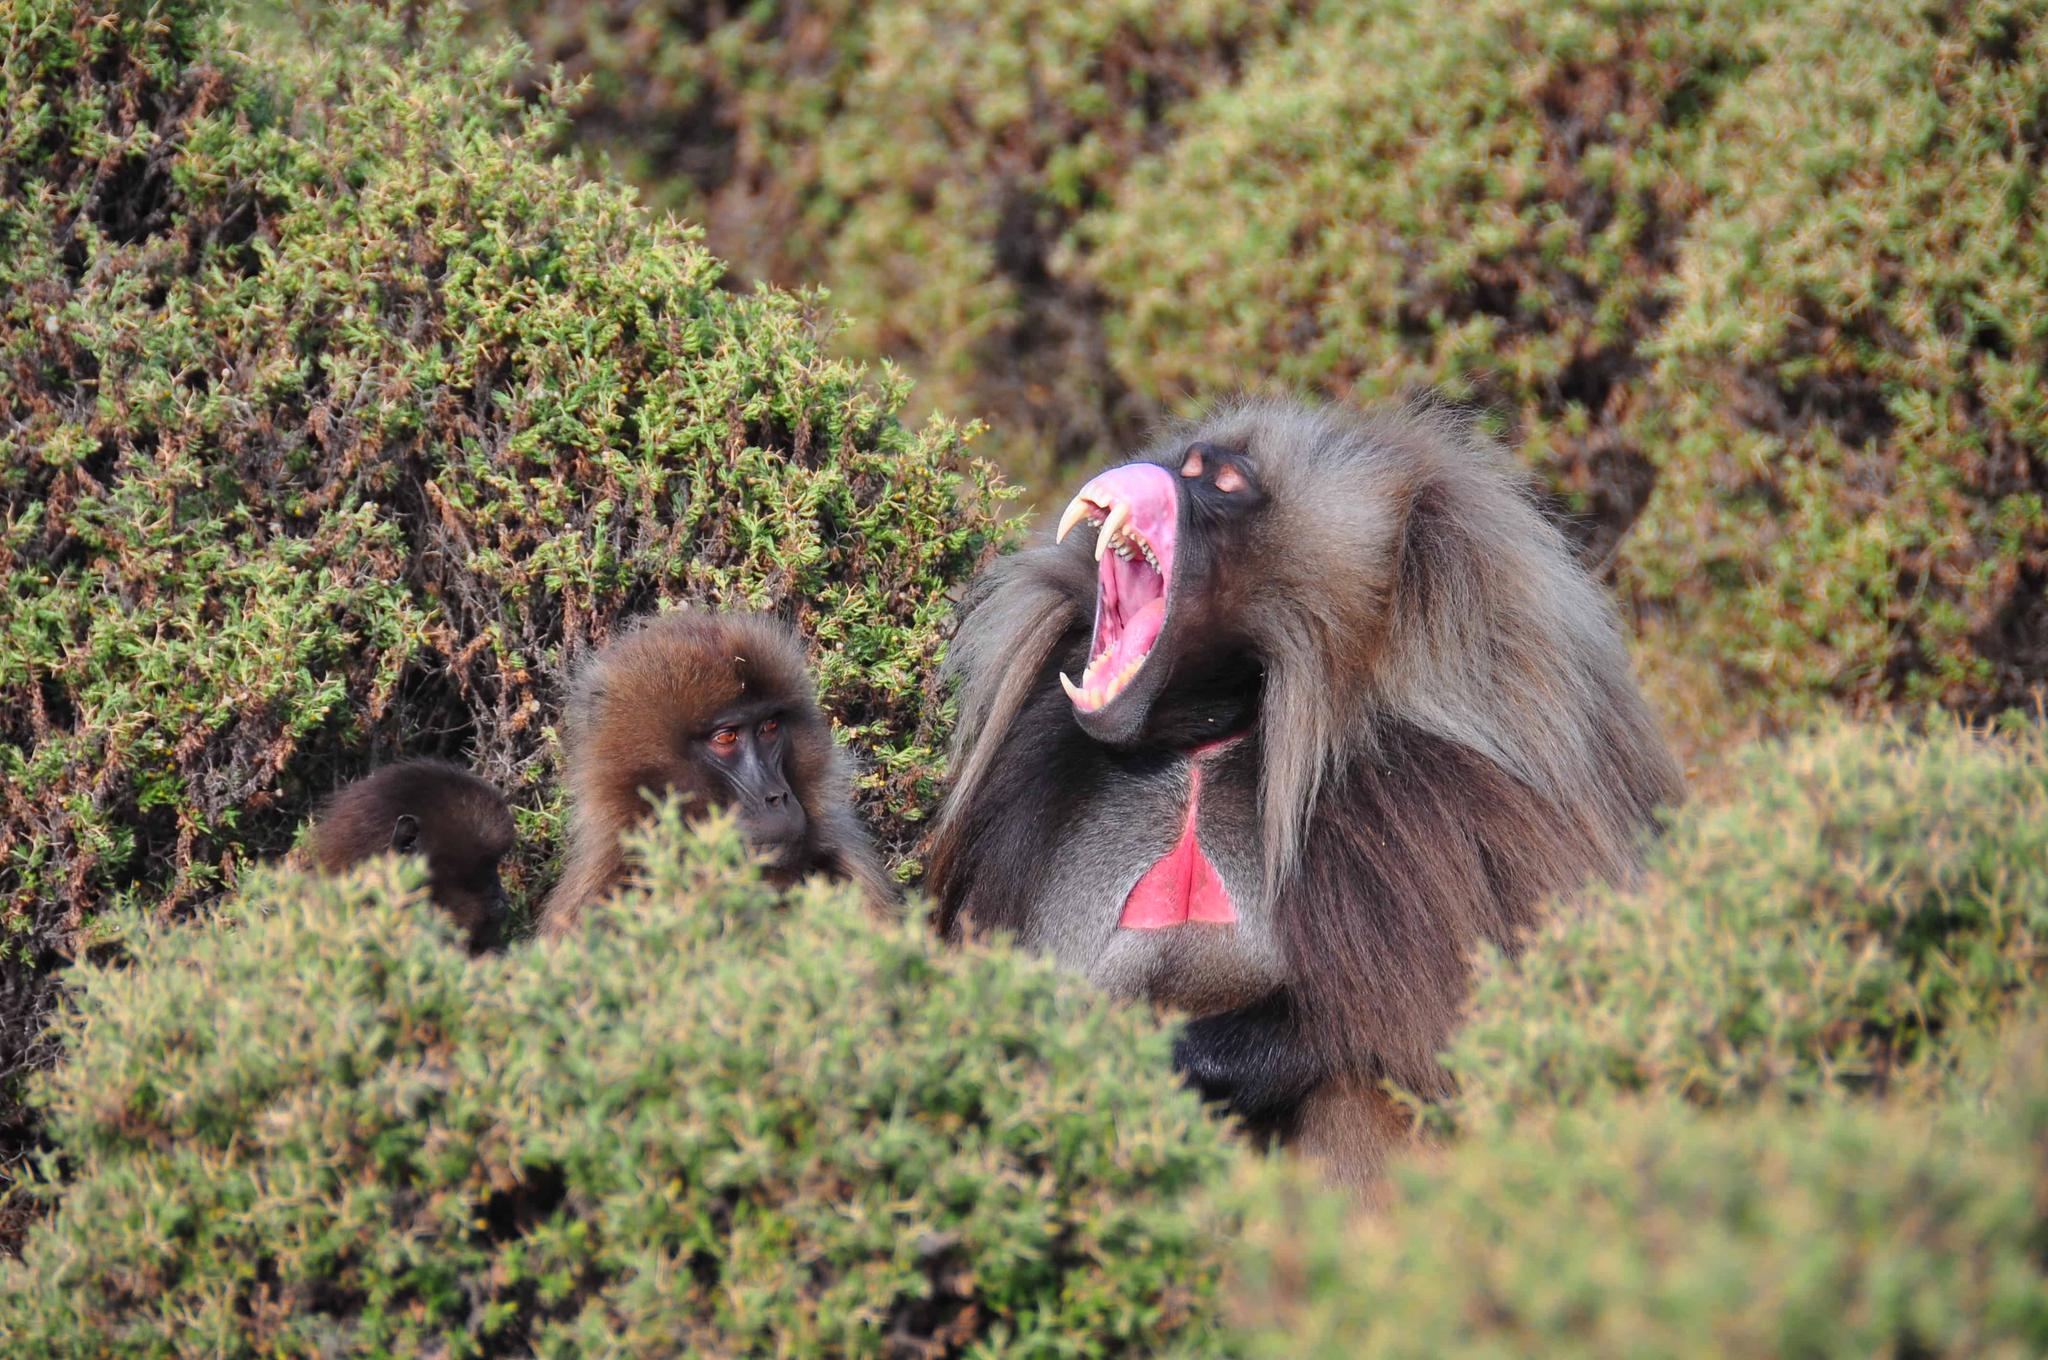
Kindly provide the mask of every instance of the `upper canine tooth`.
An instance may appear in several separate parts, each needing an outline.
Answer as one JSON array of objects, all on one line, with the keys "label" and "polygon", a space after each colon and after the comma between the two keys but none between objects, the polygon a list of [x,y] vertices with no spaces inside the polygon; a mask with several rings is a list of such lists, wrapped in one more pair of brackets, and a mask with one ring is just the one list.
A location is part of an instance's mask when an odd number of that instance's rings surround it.
[{"label": "upper canine tooth", "polygon": [[1101,560],[1130,518],[1132,513],[1127,505],[1119,502],[1111,507],[1098,535],[1095,556],[1097,561]]},{"label": "upper canine tooth", "polygon": [[1086,499],[1077,495],[1067,506],[1058,524],[1055,542],[1061,542],[1079,521],[1086,516],[1093,507]]}]

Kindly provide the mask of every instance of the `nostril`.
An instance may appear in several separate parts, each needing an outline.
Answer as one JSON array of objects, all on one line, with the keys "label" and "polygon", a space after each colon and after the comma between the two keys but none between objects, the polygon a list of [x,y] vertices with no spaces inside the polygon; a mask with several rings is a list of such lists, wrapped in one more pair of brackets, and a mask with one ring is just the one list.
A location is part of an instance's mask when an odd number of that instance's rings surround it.
[{"label": "nostril", "polygon": [[769,808],[780,809],[788,802],[789,794],[785,792],[768,795],[765,801]]}]

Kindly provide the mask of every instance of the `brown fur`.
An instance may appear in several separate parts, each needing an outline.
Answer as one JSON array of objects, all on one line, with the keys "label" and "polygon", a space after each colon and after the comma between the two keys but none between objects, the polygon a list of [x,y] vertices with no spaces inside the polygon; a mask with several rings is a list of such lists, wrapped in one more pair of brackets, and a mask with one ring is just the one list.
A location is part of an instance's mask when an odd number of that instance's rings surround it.
[{"label": "brown fur", "polygon": [[703,809],[724,806],[726,794],[688,749],[710,718],[746,697],[772,697],[780,703],[790,744],[785,773],[808,818],[809,856],[801,869],[776,876],[787,880],[805,872],[825,872],[852,879],[878,907],[893,900],[894,891],[868,838],[852,812],[850,770],[816,701],[801,643],[786,625],[767,615],[733,615],[683,611],[652,617],[590,659],[577,674],[565,715],[566,778],[571,821],[568,863],[540,915],[542,934],[557,938],[578,924],[584,906],[616,886],[626,871],[619,835],[649,813],[650,797],[675,792]]},{"label": "brown fur", "polygon": [[1412,1119],[1383,1089],[1353,1081],[1338,1081],[1321,1086],[1303,1102],[1289,1140],[1290,1150],[1316,1164],[1326,1178],[1352,1191],[1369,1203],[1377,1203],[1385,1184],[1380,1179],[1390,1157],[1410,1143]]},{"label": "brown fur", "polygon": [[[1225,847],[1262,876],[1237,927],[1181,927],[1277,954],[1301,1033],[1340,1086],[1369,1091],[1383,1078],[1431,1096],[1449,1089],[1436,1057],[1458,1022],[1473,948],[1483,940],[1511,950],[1545,898],[1632,873],[1656,808],[1682,796],[1678,772],[1633,684],[1609,603],[1533,505],[1522,471],[1465,423],[1429,407],[1360,414],[1287,402],[1248,401],[1178,431],[1142,457],[1172,467],[1196,440],[1247,453],[1269,500],[1216,586],[1211,616],[1229,621],[1263,674],[1253,729],[1258,778],[1203,796],[1242,799],[1257,842]],[[1003,558],[971,586],[948,667],[961,683],[954,781],[930,855],[942,930],[1004,929],[1047,940],[1085,970],[1104,947],[1078,924],[1047,926],[1073,910],[1098,923],[1143,868],[1114,828],[1077,819],[1092,780],[1113,767],[1076,726],[1055,677],[1085,661],[1096,587],[1087,533]],[[1089,857],[1110,889],[1104,900],[1074,907],[1033,888],[1061,858]],[[1123,963],[1107,984],[1171,1004],[1215,989]],[[1363,1173],[1378,1162],[1360,1137],[1321,1136]],[[1290,1125],[1299,1139],[1334,1106],[1326,1086]],[[1162,960],[1201,956],[1162,940]]]},{"label": "brown fur", "polygon": [[468,935],[473,949],[495,943],[503,923],[499,865],[514,843],[514,819],[500,791],[458,766],[436,760],[412,760],[385,767],[342,788],[323,805],[309,840],[308,856],[317,870],[336,875],[359,861],[395,850],[394,833],[400,818],[412,818],[417,828],[414,848],[427,862],[430,895]]}]

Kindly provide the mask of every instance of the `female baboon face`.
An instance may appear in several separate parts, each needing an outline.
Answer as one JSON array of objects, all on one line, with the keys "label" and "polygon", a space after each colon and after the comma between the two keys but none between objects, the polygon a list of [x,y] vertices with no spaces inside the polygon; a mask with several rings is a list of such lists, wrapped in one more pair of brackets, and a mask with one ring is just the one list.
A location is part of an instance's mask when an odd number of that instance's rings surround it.
[{"label": "female baboon face", "polygon": [[715,715],[705,730],[695,738],[698,762],[728,793],[747,837],[758,848],[771,854],[778,864],[795,862],[803,856],[807,842],[807,815],[790,782],[788,768],[789,740],[784,712],[773,705],[734,705]]},{"label": "female baboon face", "polygon": [[816,698],[801,640],[790,626],[770,616],[681,611],[644,620],[582,664],[566,708],[567,770],[572,822],[571,855],[542,912],[543,933],[559,937],[575,925],[585,905],[618,884],[627,870],[619,836],[647,816],[650,799],[675,794],[691,812],[729,808],[779,885],[816,871],[856,879],[877,906],[893,900],[893,888],[852,812],[849,776]]},{"label": "female baboon face", "polygon": [[1248,454],[1205,441],[1187,445],[1176,462],[1137,461],[1114,468],[1089,481],[1065,509],[1055,536],[1059,542],[1084,518],[1097,527],[1094,621],[1088,660],[1079,683],[1060,675],[1078,722],[1091,738],[1118,746],[1139,740],[1168,686],[1183,692],[1193,686],[1255,682],[1256,664],[1242,654],[1246,643],[1230,629],[1233,567],[1268,499]]}]

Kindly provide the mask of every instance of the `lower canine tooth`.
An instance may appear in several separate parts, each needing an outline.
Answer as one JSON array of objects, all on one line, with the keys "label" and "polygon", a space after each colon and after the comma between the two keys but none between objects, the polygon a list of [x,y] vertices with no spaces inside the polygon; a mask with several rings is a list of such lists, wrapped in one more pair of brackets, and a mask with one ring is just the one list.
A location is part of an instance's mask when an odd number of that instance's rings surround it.
[{"label": "lower canine tooth", "polygon": [[1059,679],[1070,701],[1078,705],[1083,704],[1086,698],[1085,692],[1068,677],[1065,672],[1060,672]]}]

